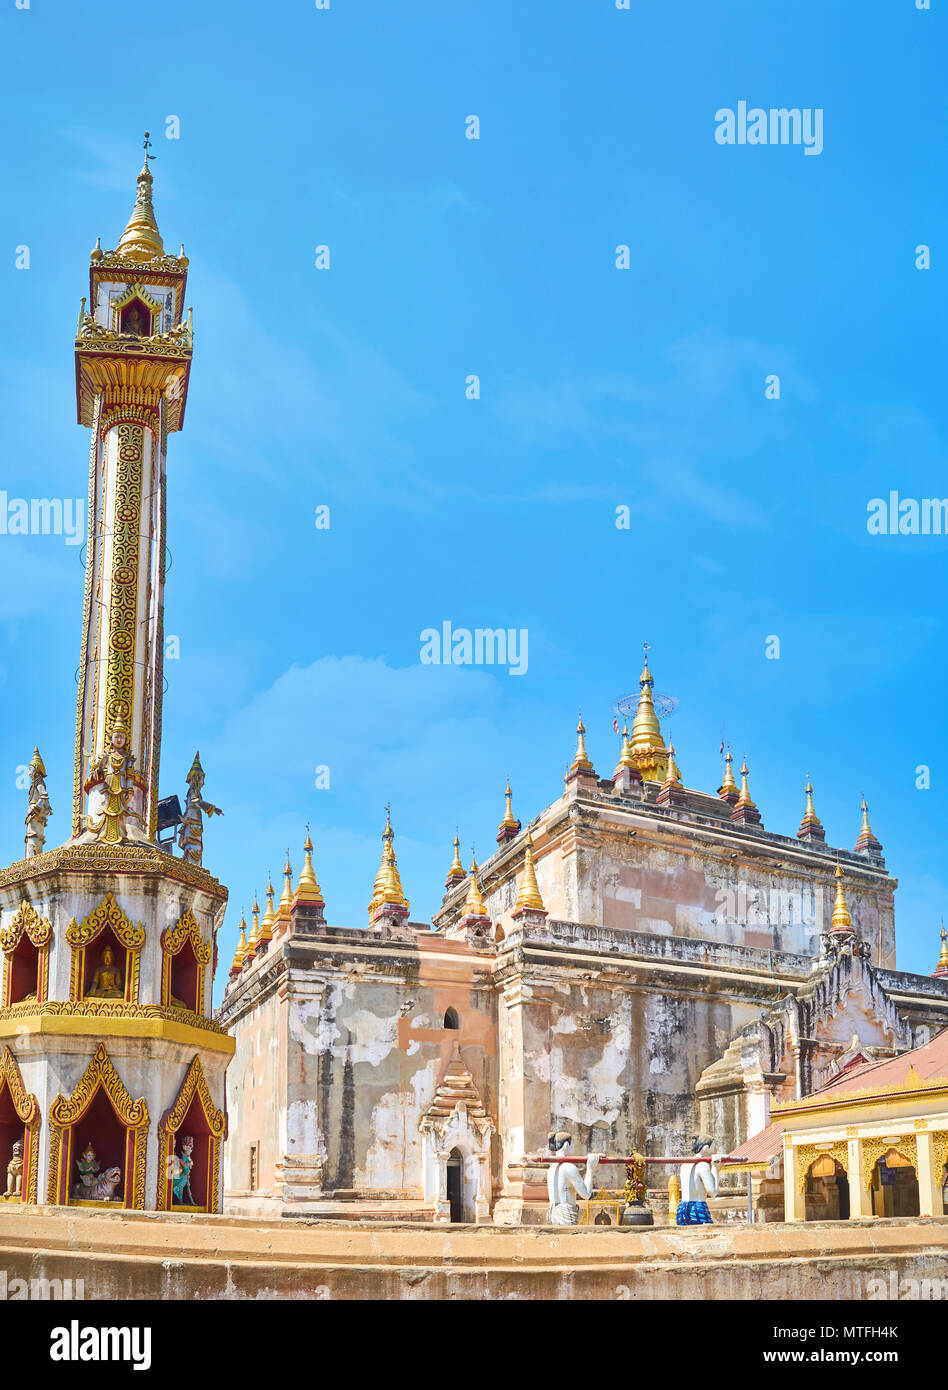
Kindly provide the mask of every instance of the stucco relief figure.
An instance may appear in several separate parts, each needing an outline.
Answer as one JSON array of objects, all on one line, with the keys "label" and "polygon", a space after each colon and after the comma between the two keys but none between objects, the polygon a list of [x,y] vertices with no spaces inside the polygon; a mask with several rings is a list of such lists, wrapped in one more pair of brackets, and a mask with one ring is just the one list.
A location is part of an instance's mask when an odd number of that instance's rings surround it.
[{"label": "stucco relief figure", "polygon": [[682,1199],[679,1203],[676,1214],[676,1224],[680,1226],[702,1224],[710,1224],[712,1220],[706,1198],[715,1196],[718,1189],[720,1156],[711,1156],[712,1140],[695,1136],[692,1145],[692,1154],[701,1155],[701,1162],[681,1164]]},{"label": "stucco relief figure", "polygon": [[86,826],[97,838],[107,843],[118,843],[129,837],[130,830],[134,828],[142,835],[142,790],[134,771],[135,756],[129,750],[124,722],[120,715],[115,721],[108,749],[91,765],[91,777],[85,789],[90,792],[89,813]]},{"label": "stucco relief figure", "polygon": [[174,1201],[180,1204],[186,1201],[193,1205],[194,1201],[190,1186],[190,1176],[193,1165],[193,1152],[194,1140],[192,1136],[184,1136],[181,1141],[181,1154],[174,1153],[171,1158],[171,1176]]},{"label": "stucco relief figure", "polygon": [[187,778],[189,788],[182,818],[177,837],[184,859],[201,866],[203,851],[203,816],[223,815],[222,809],[202,799],[201,792],[206,778],[197,752]]},{"label": "stucco relief figure", "polygon": [[103,950],[100,963],[95,972],[86,997],[92,999],[124,999],[124,985],[122,975],[115,963],[115,958],[111,947],[106,945]]},{"label": "stucco relief figure", "polygon": [[[554,1225],[577,1225],[579,1217],[577,1198],[584,1201],[590,1198],[594,1189],[595,1174],[602,1155],[595,1154],[587,1157],[584,1177],[580,1175],[578,1167],[572,1163],[558,1163],[549,1165],[547,1180],[549,1200],[548,1223]],[[548,1144],[551,1152],[555,1157],[565,1157],[572,1153],[572,1136],[565,1132],[550,1133]]]},{"label": "stucco relief figure", "polygon": [[29,858],[42,853],[45,842],[45,830],[48,819],[53,814],[45,783],[46,770],[38,748],[34,748],[34,752],[29,766],[30,782],[28,810],[26,818],[25,857]]},{"label": "stucco relief figure", "polygon": [[98,1179],[99,1171],[99,1165],[93,1145],[90,1140],[87,1144],[82,1156],[77,1160],[77,1167],[79,1171],[79,1180],[73,1190],[73,1196],[79,1198],[89,1197],[91,1189]]},{"label": "stucco relief figure", "polygon": [[22,1184],[24,1164],[23,1153],[23,1143],[20,1139],[13,1143],[12,1156],[7,1166],[7,1183],[5,1197],[19,1197],[22,1192]]}]

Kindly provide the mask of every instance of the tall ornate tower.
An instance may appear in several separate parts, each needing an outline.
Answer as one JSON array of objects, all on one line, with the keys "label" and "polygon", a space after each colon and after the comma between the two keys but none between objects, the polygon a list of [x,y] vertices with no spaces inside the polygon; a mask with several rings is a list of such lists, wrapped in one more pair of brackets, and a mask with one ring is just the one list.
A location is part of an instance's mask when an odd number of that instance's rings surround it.
[{"label": "tall ornate tower", "polygon": [[183,317],[188,259],[165,254],[153,208],[148,136],[133,212],[115,250],[91,252],[89,310],[83,299],[75,347],[78,420],[91,429],[89,521],[77,715],[71,837],[57,849],[44,850],[49,809],[42,758],[34,753],[25,858],[0,872],[0,949],[4,958],[0,1010],[0,1174],[21,1162],[20,1201],[136,1207],[221,1209],[221,1151],[225,1130],[224,1075],[234,1044],[211,1017],[216,940],[228,894],[202,866],[203,817],[218,811],[202,797],[204,773],[197,755],[190,770],[185,812],[174,816],[180,853],[157,839],[163,657],[166,450],[168,435],[183,426],[192,346],[191,322]]}]

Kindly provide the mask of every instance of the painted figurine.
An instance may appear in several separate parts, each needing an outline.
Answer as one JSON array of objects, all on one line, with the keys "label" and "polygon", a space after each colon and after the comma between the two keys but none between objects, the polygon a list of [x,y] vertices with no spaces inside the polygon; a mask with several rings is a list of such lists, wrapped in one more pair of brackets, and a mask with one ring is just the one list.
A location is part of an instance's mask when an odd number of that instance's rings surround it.
[{"label": "painted figurine", "polygon": [[30,858],[42,853],[45,842],[45,832],[48,819],[53,814],[45,783],[46,770],[38,748],[34,748],[34,752],[29,766],[30,776],[29,803],[26,819],[25,850],[25,857]]},{"label": "painted figurine", "polygon": [[181,1153],[173,1154],[172,1175],[172,1187],[175,1202],[180,1203],[188,1202],[193,1205],[194,1201],[190,1186],[190,1176],[193,1165],[193,1158],[192,1154],[194,1143],[193,1136],[184,1136],[181,1141]]},{"label": "painted figurine", "polygon": [[197,865],[202,865],[203,845],[203,815],[210,817],[223,814],[220,808],[202,799],[201,792],[206,778],[197,752],[186,780],[189,788],[185,806],[177,837],[184,858]]},{"label": "painted figurine", "polygon": [[23,1152],[23,1144],[22,1140],[16,1140],[13,1145],[11,1161],[7,1164],[7,1184],[5,1196],[10,1197],[21,1197],[24,1165]]},{"label": "painted figurine", "polygon": [[73,1191],[73,1197],[86,1198],[90,1196],[90,1190],[98,1179],[99,1171],[99,1165],[92,1142],[89,1140],[82,1155],[77,1161],[77,1165],[79,1172],[79,1181]]},{"label": "painted figurine", "polygon": [[[548,1223],[554,1225],[577,1225],[579,1216],[577,1198],[587,1200],[592,1196],[596,1171],[602,1155],[588,1155],[586,1163],[585,1173],[583,1177],[574,1163],[557,1163],[549,1165],[547,1179],[549,1200]],[[569,1156],[572,1150],[572,1136],[565,1132],[550,1133],[548,1143],[551,1153],[559,1157]]]},{"label": "painted figurine", "polygon": [[692,1143],[692,1154],[701,1155],[701,1161],[696,1163],[682,1163],[681,1168],[682,1198],[678,1205],[676,1213],[676,1224],[680,1226],[710,1224],[712,1220],[707,1203],[707,1197],[717,1195],[720,1157],[711,1155],[712,1140],[695,1136]]},{"label": "painted figurine", "polygon": [[114,954],[110,946],[106,945],[103,950],[100,963],[95,972],[86,997],[96,999],[124,999],[124,987],[121,973],[114,963]]},{"label": "painted figurine", "polygon": [[133,823],[142,835],[142,792],[134,769],[135,757],[128,748],[127,732],[122,716],[115,719],[108,750],[91,765],[91,777],[85,789],[96,791],[94,810],[92,797],[86,826],[99,839],[106,843],[118,843],[127,838]]}]

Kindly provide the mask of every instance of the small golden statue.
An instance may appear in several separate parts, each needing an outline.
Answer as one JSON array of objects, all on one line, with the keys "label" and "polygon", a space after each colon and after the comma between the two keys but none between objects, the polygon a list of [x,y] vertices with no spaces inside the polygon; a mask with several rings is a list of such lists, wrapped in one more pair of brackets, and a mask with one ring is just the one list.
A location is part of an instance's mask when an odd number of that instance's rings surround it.
[{"label": "small golden statue", "polygon": [[221,809],[203,799],[202,794],[205,776],[200,760],[200,755],[197,751],[186,779],[189,787],[184,811],[177,835],[177,839],[182,851],[183,858],[197,865],[202,865],[203,845],[203,816],[223,815]]},{"label": "small golden statue", "polygon": [[133,807],[135,758],[128,746],[128,736],[123,718],[119,715],[115,720],[107,751],[91,764],[91,777],[86,786],[87,792],[96,782],[101,782],[105,792],[101,816],[95,821],[92,815],[87,817],[87,828],[105,843],[120,843],[126,836],[128,828],[127,822],[132,818],[140,819]]},{"label": "small golden statue", "polygon": [[5,1196],[9,1198],[21,1197],[22,1192],[22,1183],[24,1166],[23,1151],[23,1144],[22,1140],[16,1140],[13,1145],[11,1161],[7,1164],[7,1184]]},{"label": "small golden statue", "polygon": [[124,985],[121,973],[114,963],[115,958],[111,947],[106,945],[102,953],[100,963],[95,972],[86,997],[97,999],[124,999]]}]

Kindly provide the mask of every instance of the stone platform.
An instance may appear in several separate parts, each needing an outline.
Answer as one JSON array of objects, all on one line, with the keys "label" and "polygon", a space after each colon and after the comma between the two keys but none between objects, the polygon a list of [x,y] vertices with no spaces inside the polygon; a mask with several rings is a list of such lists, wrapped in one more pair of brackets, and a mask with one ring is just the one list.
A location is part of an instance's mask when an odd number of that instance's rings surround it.
[{"label": "stone platform", "polygon": [[630,1231],[613,1228],[554,1228],[279,1221],[48,1207],[19,1208],[0,1203],[0,1264],[10,1277],[83,1280],[85,1299],[702,1299],[814,1299],[828,1301],[865,1299],[869,1278],[941,1279],[948,1265],[948,1218],[716,1227]]}]

